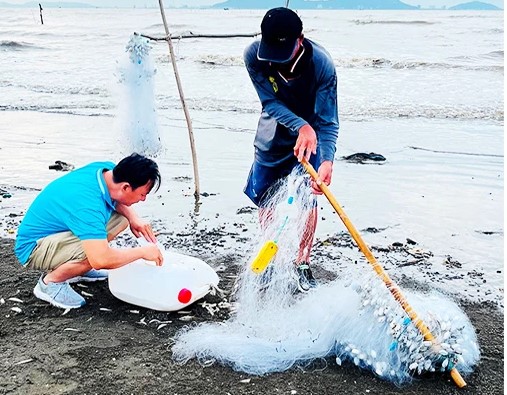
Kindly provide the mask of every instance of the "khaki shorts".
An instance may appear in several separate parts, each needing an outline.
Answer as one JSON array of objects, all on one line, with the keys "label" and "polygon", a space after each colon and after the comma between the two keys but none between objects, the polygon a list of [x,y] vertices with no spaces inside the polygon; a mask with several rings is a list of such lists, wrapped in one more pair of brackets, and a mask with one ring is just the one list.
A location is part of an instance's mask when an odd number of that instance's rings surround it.
[{"label": "khaki shorts", "polygon": [[[39,239],[26,264],[25,267],[38,270],[49,271],[53,270],[65,263],[72,262],[80,262],[87,259],[82,245],[82,241],[69,231],[49,235],[49,236]],[[116,212],[114,212],[107,224],[106,228],[108,236],[117,234],[127,226],[128,222],[126,218]]]}]

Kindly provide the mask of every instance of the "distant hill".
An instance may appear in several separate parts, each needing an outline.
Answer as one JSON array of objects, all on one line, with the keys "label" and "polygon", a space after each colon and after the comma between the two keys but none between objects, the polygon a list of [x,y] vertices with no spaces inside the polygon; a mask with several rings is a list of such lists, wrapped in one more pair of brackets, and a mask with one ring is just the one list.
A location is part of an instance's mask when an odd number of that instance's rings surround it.
[{"label": "distant hill", "polygon": [[41,1],[39,2],[33,1],[28,2],[21,4],[15,4],[3,2],[0,2],[0,8],[39,8],[39,3],[41,3],[43,8],[97,8],[89,4],[84,3],[72,2],[49,2]]},{"label": "distant hill", "polygon": [[451,10],[500,10],[502,9],[491,4],[481,2],[477,1],[471,1],[473,2],[464,3],[451,7],[448,8]]},{"label": "distant hill", "polygon": [[[290,8],[295,9],[351,9],[404,10],[419,9],[419,7],[409,5],[397,0],[314,0],[310,1],[302,0],[292,0],[289,4]],[[285,6],[285,1],[281,0],[277,2],[272,0],[227,0],[227,1],[213,5],[212,8],[248,9],[269,9],[277,6]]]}]

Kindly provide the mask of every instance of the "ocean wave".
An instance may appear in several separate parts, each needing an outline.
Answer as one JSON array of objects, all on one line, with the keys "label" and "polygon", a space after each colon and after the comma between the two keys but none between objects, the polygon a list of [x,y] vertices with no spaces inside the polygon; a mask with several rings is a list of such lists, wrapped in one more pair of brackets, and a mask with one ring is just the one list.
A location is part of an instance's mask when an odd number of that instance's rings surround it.
[{"label": "ocean wave", "polygon": [[373,107],[352,106],[346,109],[341,108],[340,117],[351,118],[358,120],[366,120],[374,118],[406,118],[410,119],[415,118],[438,119],[475,120],[486,120],[503,122],[504,118],[504,108],[484,107],[452,106],[438,106],[411,104],[398,104],[395,106],[381,107],[383,106]]},{"label": "ocean wave", "polygon": [[[503,107],[484,107],[428,105],[412,104],[398,104],[387,106],[365,106],[360,103],[352,103],[345,109],[340,107],[340,117],[355,119],[364,119],[387,118],[395,119],[402,118],[456,119],[465,120],[483,120],[504,121],[504,112]],[[213,97],[207,97],[196,100],[187,98],[187,105],[193,111],[220,112],[226,112],[238,114],[256,114],[260,113],[260,106],[245,102],[240,102],[233,100],[218,100]],[[159,108],[164,109],[173,109],[178,104],[175,98],[158,98]]]},{"label": "ocean wave", "polygon": [[[504,72],[504,64],[498,60],[503,60],[504,52],[503,50],[489,52],[485,54],[472,56],[461,56],[449,58],[450,62],[434,62],[411,60],[392,60],[384,58],[373,57],[361,58],[337,58],[333,59],[336,67],[341,68],[377,68],[400,69],[459,69],[473,71],[485,71]],[[180,58],[180,60],[190,60],[207,66],[228,67],[244,67],[244,61],[242,56],[227,56],[216,54],[200,55],[192,59]],[[170,58],[166,55],[156,57],[156,62],[160,64],[170,63]]]},{"label": "ocean wave", "polygon": [[208,65],[219,66],[239,66],[244,67],[244,61],[242,56],[224,56],[218,55],[212,54],[214,55],[208,55],[202,56],[196,59],[197,62]]},{"label": "ocean wave", "polygon": [[[334,59],[334,63],[336,67],[349,68],[380,68],[403,69],[430,68],[435,69],[461,69],[475,71],[492,71],[503,72],[505,66],[501,65],[469,64],[448,63],[440,62],[410,61],[395,61],[383,58],[350,58],[348,59]],[[455,57],[454,60],[460,61],[469,60],[469,57]],[[479,56],[474,59],[477,64],[482,58]],[[490,54],[482,56],[486,58],[491,58]],[[494,51],[497,52],[502,52],[502,58],[503,56],[503,51]]]},{"label": "ocean wave", "polygon": [[32,92],[38,93],[42,93],[62,95],[68,94],[71,95],[91,95],[93,96],[108,97],[110,92],[105,89],[97,87],[83,86],[64,86],[66,87],[58,86],[30,85],[31,84],[16,84],[9,81],[4,80],[0,80],[0,87],[11,87],[25,89]]},{"label": "ocean wave", "polygon": [[[480,107],[444,105],[423,105],[416,103],[398,103],[387,106],[364,105],[360,102],[353,103],[349,100],[347,108],[343,105],[340,109],[340,118],[345,119],[364,120],[364,121],[381,118],[388,119],[397,119],[402,118],[413,119],[417,118],[436,119],[475,120],[480,120],[500,122],[504,122],[504,107]],[[31,111],[47,113],[53,113],[88,116],[115,116],[115,106],[105,103],[58,103],[38,104],[21,103],[15,104],[0,104],[0,111]],[[201,112],[240,114],[260,114],[260,107],[257,103],[241,102],[234,100],[219,100],[215,97],[206,97],[195,99],[186,97],[186,104],[190,111]],[[157,111],[171,111],[180,106],[180,99],[175,96],[156,95]]]},{"label": "ocean wave", "polygon": [[495,58],[498,59],[503,57],[503,51],[493,51],[495,52],[490,52],[485,54],[475,55],[464,55],[456,56],[448,58],[450,60],[459,62],[474,63],[478,63],[482,59],[490,61]]},{"label": "ocean wave", "polygon": [[[187,59],[189,60],[198,63],[209,66],[230,67],[244,67],[243,56],[240,55],[236,56],[226,56],[214,54],[210,54],[206,55],[201,55],[193,58]],[[161,55],[156,57],[156,64],[165,64],[171,62],[169,56],[165,55]],[[187,60],[184,56],[177,59],[180,60]]]},{"label": "ocean wave", "polygon": [[25,42],[21,41],[3,40],[5,41],[0,41],[0,51],[15,51],[33,49],[42,49],[44,48]]},{"label": "ocean wave", "polygon": [[164,27],[163,23],[155,23],[145,27],[144,29],[146,30],[153,29],[157,29],[162,28]]},{"label": "ocean wave", "polygon": [[[171,59],[168,53],[160,55],[155,55],[155,63],[158,64],[164,64],[171,63]],[[181,61],[186,60],[186,57],[175,54],[176,59],[177,61]]]},{"label": "ocean wave", "polygon": [[[334,59],[335,66],[339,68],[377,68],[400,69],[460,69],[472,71],[485,71],[504,72],[504,66],[498,62],[495,62],[499,64],[480,64],[483,63],[490,63],[496,59],[503,58],[503,51],[495,51],[490,53],[473,57],[457,57],[449,59],[456,61],[455,63],[437,62],[415,61],[402,60],[398,61],[382,58],[342,58]],[[197,56],[193,59],[181,58],[178,60],[190,60],[207,66],[226,67],[244,67],[244,61],[242,56],[225,56],[214,54]],[[166,55],[156,57],[156,62],[160,64],[170,63],[170,58]]]},{"label": "ocean wave", "polygon": [[498,58],[496,57],[504,59],[504,51],[502,50],[496,50],[498,51],[493,51],[483,55],[487,57]]},{"label": "ocean wave", "polygon": [[360,20],[356,19],[351,22],[357,25],[378,24],[392,24],[413,25],[432,25],[436,23],[437,22],[432,22],[421,20],[412,20],[408,21],[398,20]]},{"label": "ocean wave", "polygon": [[[260,107],[256,105],[252,106],[247,103],[242,103],[235,100],[228,100],[223,98],[219,100],[215,97],[207,97],[196,99],[186,97],[186,101],[187,107],[193,111],[218,112],[228,112],[238,114],[255,114],[259,112]],[[181,106],[180,99],[174,96],[157,95],[156,99],[157,101],[157,108],[160,110],[170,110]]]},{"label": "ocean wave", "polygon": [[449,15],[449,18],[464,19],[479,19],[477,18],[483,19],[487,18],[496,17],[497,14],[492,13],[488,10],[483,14],[479,14],[475,12],[471,13],[465,13],[461,14]]},{"label": "ocean wave", "polygon": [[114,107],[107,105],[89,105],[85,106],[81,105],[48,105],[48,106],[36,104],[10,104],[4,105],[0,104],[0,111],[29,111],[47,113],[66,114],[70,115],[87,116],[95,117],[100,116],[110,117],[114,116],[113,111]]},{"label": "ocean wave", "polygon": [[[189,28],[191,26],[184,24],[172,24],[172,22],[170,26],[171,32],[171,33],[174,37],[174,35],[184,34],[188,33],[188,30],[184,30]],[[143,28],[143,31],[148,31],[155,30],[159,32],[164,30],[164,24],[162,23],[155,23],[150,25]]]}]

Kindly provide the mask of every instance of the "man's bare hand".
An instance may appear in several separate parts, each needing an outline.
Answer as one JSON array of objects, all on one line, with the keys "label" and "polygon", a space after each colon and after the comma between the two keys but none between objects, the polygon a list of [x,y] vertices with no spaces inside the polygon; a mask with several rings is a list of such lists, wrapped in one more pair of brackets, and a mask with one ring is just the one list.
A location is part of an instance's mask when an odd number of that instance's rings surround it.
[{"label": "man's bare hand", "polygon": [[[323,161],[318,170],[318,172],[319,180],[326,185],[330,185],[332,177],[333,166],[333,162],[331,161]],[[312,179],[311,185],[313,193],[318,195],[322,195],[322,192],[318,184],[313,180]]]},{"label": "man's bare hand", "polygon": [[152,243],[148,243],[148,244],[142,247],[143,251],[143,258],[146,260],[155,262],[157,266],[162,266],[164,258],[162,253],[156,244]]},{"label": "man's bare hand", "polygon": [[294,147],[294,154],[298,159],[300,163],[304,156],[309,161],[311,154],[316,154],[317,142],[316,134],[313,128],[308,124],[306,124],[299,129],[299,134]]},{"label": "man's bare hand", "polygon": [[156,243],[157,241],[156,236],[150,224],[136,217],[130,221],[130,228],[133,234],[138,238],[142,236],[148,241],[152,243]]}]

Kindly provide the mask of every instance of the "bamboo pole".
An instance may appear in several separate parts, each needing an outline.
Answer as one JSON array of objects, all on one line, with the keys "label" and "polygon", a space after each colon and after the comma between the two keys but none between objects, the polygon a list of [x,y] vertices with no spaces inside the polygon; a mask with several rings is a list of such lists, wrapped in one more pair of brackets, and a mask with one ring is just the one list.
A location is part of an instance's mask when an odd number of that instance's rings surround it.
[{"label": "bamboo pole", "polygon": [[[318,174],[310,163],[304,157],[301,163],[315,181],[330,203],[335,210],[357,244],[359,248],[373,267],[375,271],[382,279],[396,301],[398,301],[411,320],[423,336],[425,340],[432,341],[434,345],[438,345],[435,338],[428,327],[417,315],[397,286],[390,278],[376,259],[367,245],[363,240],[359,233],[350,220],[336,199],[335,199],[327,185],[320,180]],[[451,376],[458,387],[461,388],[465,387],[466,383],[456,368],[454,366],[450,372]]]},{"label": "bamboo pole", "polygon": [[163,6],[163,0],[159,0],[159,6],[165,30],[167,44],[168,42],[170,56],[175,76],[180,98],[184,112],[189,134],[193,165],[194,178],[195,188],[194,195],[197,201],[199,199],[200,193],[198,166],[194,138],[190,116],[187,108],[181,83],[177,67],[176,59],[174,54],[174,50]]}]

